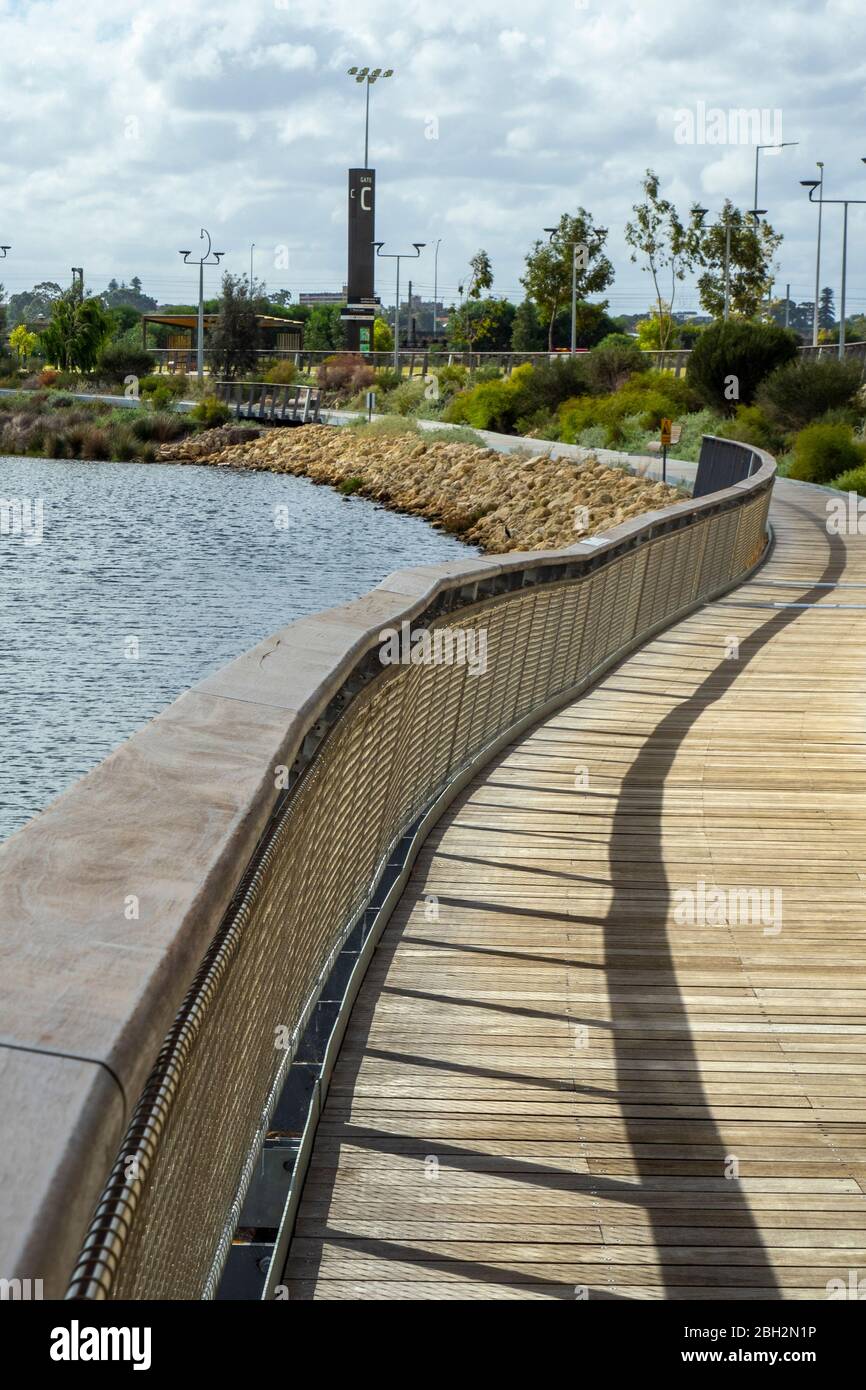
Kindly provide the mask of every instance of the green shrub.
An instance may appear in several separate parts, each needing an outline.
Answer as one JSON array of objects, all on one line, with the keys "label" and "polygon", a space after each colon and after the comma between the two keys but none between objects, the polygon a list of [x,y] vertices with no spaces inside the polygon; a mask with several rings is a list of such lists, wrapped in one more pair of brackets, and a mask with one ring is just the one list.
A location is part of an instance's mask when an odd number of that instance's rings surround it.
[{"label": "green shrub", "polygon": [[470,390],[455,397],[444,418],[457,423],[466,423],[474,428],[507,433],[513,430],[519,408],[518,397],[519,383],[515,383],[513,373],[512,378],[484,381]]},{"label": "green shrub", "polygon": [[424,399],[425,387],[423,381],[417,380],[407,380],[387,394],[381,406],[390,413],[405,416],[414,415]]},{"label": "green shrub", "polygon": [[860,387],[862,375],[862,364],[859,360],[801,356],[796,360],[777,368],[762,382],[758,390],[757,399],[766,415],[787,431],[799,430],[828,412],[848,405]]},{"label": "green shrub", "polygon": [[349,496],[358,491],[363,485],[364,479],[358,475],[354,475],[341,480],[338,484],[336,489],[344,495]]},{"label": "green shrub", "polygon": [[190,418],[198,425],[208,428],[214,428],[226,423],[231,417],[231,412],[228,407],[214,395],[206,396],[195,405],[190,413]]},{"label": "green shrub", "polygon": [[734,419],[722,421],[715,432],[722,437],[740,441],[771,452],[777,452],[782,442],[777,428],[767,417],[760,405],[741,405],[737,409]]},{"label": "green shrub", "polygon": [[195,428],[191,416],[183,416],[173,411],[156,411],[152,413],[137,413],[132,423],[132,432],[139,441],[153,441],[159,443],[171,442],[189,433]]},{"label": "green shrub", "polygon": [[175,398],[173,394],[167,385],[161,384],[157,388],[151,392],[149,398],[154,410],[162,412],[166,410],[173,402]]},{"label": "green shrub", "polygon": [[688,384],[666,373],[649,371],[631,376],[620,389],[610,394],[581,397],[565,402],[559,410],[560,437],[564,442],[584,444],[588,442],[583,436],[587,430],[602,426],[604,431],[602,436],[591,441],[604,447],[625,448],[627,433],[633,442],[639,432],[657,432],[663,418],[682,416],[696,402]]},{"label": "green shrub", "polygon": [[844,492],[854,491],[866,497],[866,464],[844,472],[833,479],[832,487]]},{"label": "green shrub", "polygon": [[794,444],[793,458],[788,475],[800,481],[824,484],[851,470],[856,470],[866,462],[866,445],[856,442],[849,425],[818,422],[806,427],[797,434]]},{"label": "green shrub", "polygon": [[113,427],[111,436],[112,444],[112,458],[117,461],[129,461],[137,457],[138,443],[128,425],[122,424]]},{"label": "green shrub", "polygon": [[743,320],[713,323],[698,339],[689,359],[688,376],[690,383],[708,406],[728,415],[733,414],[738,404],[752,404],[759,385],[775,369],[791,361],[796,355],[797,339],[793,333],[774,324],[759,324]]},{"label": "green shrub", "polygon": [[155,359],[152,354],[143,349],[115,343],[107,346],[102,351],[97,368],[97,376],[113,383],[123,384],[128,376],[133,376],[139,379],[153,373]]},{"label": "green shrub", "polygon": [[434,360],[429,367],[430,374],[436,377],[440,398],[449,399],[461,390],[465,388],[469,378],[469,372],[467,368],[458,364],[447,365],[449,364],[437,365]]},{"label": "green shrub", "polygon": [[633,374],[642,371],[645,360],[636,341],[625,334],[610,334],[586,355],[586,367],[591,388],[597,393],[615,391]]},{"label": "green shrub", "polygon": [[420,433],[416,421],[410,417],[388,415],[368,423],[366,416],[359,416],[347,423],[346,427],[373,436],[393,437],[398,435],[402,436],[411,433],[416,434]]},{"label": "green shrub", "polygon": [[139,383],[139,392],[142,397],[147,398],[152,397],[155,392],[161,391],[162,395],[167,391],[172,399],[183,398],[189,394],[190,384],[188,377],[184,372],[175,374],[153,374],[143,377]]},{"label": "green shrub", "polygon": [[264,381],[271,384],[290,385],[294,383],[298,373],[295,364],[288,360],[283,360],[276,363],[265,372]]},{"label": "green shrub", "polygon": [[379,368],[375,370],[373,386],[378,392],[387,392],[395,389],[402,384],[403,379],[402,373],[392,368]]},{"label": "green shrub", "polygon": [[476,445],[480,447],[486,447],[485,442],[480,436],[470,429],[458,426],[453,428],[446,428],[442,427],[423,430],[422,435],[425,442],[462,443]]}]

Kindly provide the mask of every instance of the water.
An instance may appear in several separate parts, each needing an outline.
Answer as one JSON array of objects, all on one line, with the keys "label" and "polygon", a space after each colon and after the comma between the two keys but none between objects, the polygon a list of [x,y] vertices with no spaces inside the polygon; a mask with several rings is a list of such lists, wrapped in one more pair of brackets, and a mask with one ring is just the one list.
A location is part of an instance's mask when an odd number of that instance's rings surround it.
[{"label": "water", "polygon": [[0,839],[5,838],[185,690],[291,620],[360,596],[396,568],[469,556],[474,550],[415,518],[393,514],[361,498],[346,499],[327,488],[288,476],[211,467],[0,458],[0,498],[43,499],[42,542],[27,546],[25,535],[0,534]]}]

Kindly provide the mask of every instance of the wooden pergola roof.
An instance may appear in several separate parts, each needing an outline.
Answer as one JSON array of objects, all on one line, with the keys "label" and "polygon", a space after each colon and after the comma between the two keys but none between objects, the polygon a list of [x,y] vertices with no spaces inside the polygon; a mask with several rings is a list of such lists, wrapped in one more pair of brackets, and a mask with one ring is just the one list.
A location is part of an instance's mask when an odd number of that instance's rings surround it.
[{"label": "wooden pergola roof", "polygon": [[[143,323],[156,324],[165,326],[186,328],[194,330],[197,325],[197,314],[172,314],[148,313],[141,316]],[[303,321],[292,320],[278,316],[274,316],[263,314],[256,314],[258,327],[289,330],[303,327]],[[212,322],[218,318],[218,314],[213,312],[206,312],[203,317],[206,324]]]}]

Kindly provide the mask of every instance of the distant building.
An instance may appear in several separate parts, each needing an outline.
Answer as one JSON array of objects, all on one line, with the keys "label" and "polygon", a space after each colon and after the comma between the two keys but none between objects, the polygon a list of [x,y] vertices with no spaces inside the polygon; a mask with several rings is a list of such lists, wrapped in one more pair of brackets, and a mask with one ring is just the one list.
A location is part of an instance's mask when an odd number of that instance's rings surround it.
[{"label": "distant building", "polygon": [[347,287],[345,283],[341,292],[322,292],[300,293],[298,301],[300,305],[311,306],[322,304],[327,305],[341,305],[347,303]]}]

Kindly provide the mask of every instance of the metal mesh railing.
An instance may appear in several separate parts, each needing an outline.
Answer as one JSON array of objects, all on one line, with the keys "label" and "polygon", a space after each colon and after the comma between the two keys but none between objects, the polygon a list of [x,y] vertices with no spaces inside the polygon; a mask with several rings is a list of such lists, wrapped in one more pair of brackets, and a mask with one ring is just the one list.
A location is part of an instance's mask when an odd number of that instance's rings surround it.
[{"label": "metal mesh railing", "polygon": [[148,1081],[92,1222],[69,1291],[73,1297],[194,1299],[213,1296],[249,1172],[311,1004],[400,835],[458,774],[521,720],[570,692],[641,637],[739,578],[759,559],[763,544],[774,468],[769,465],[714,507],[705,504],[665,522],[663,514],[608,553],[545,557],[487,581],[476,572],[455,580],[449,594],[412,622],[414,630],[486,633],[486,666],[482,671],[463,661],[382,667],[353,693],[278,808],[251,866],[247,869]]}]

